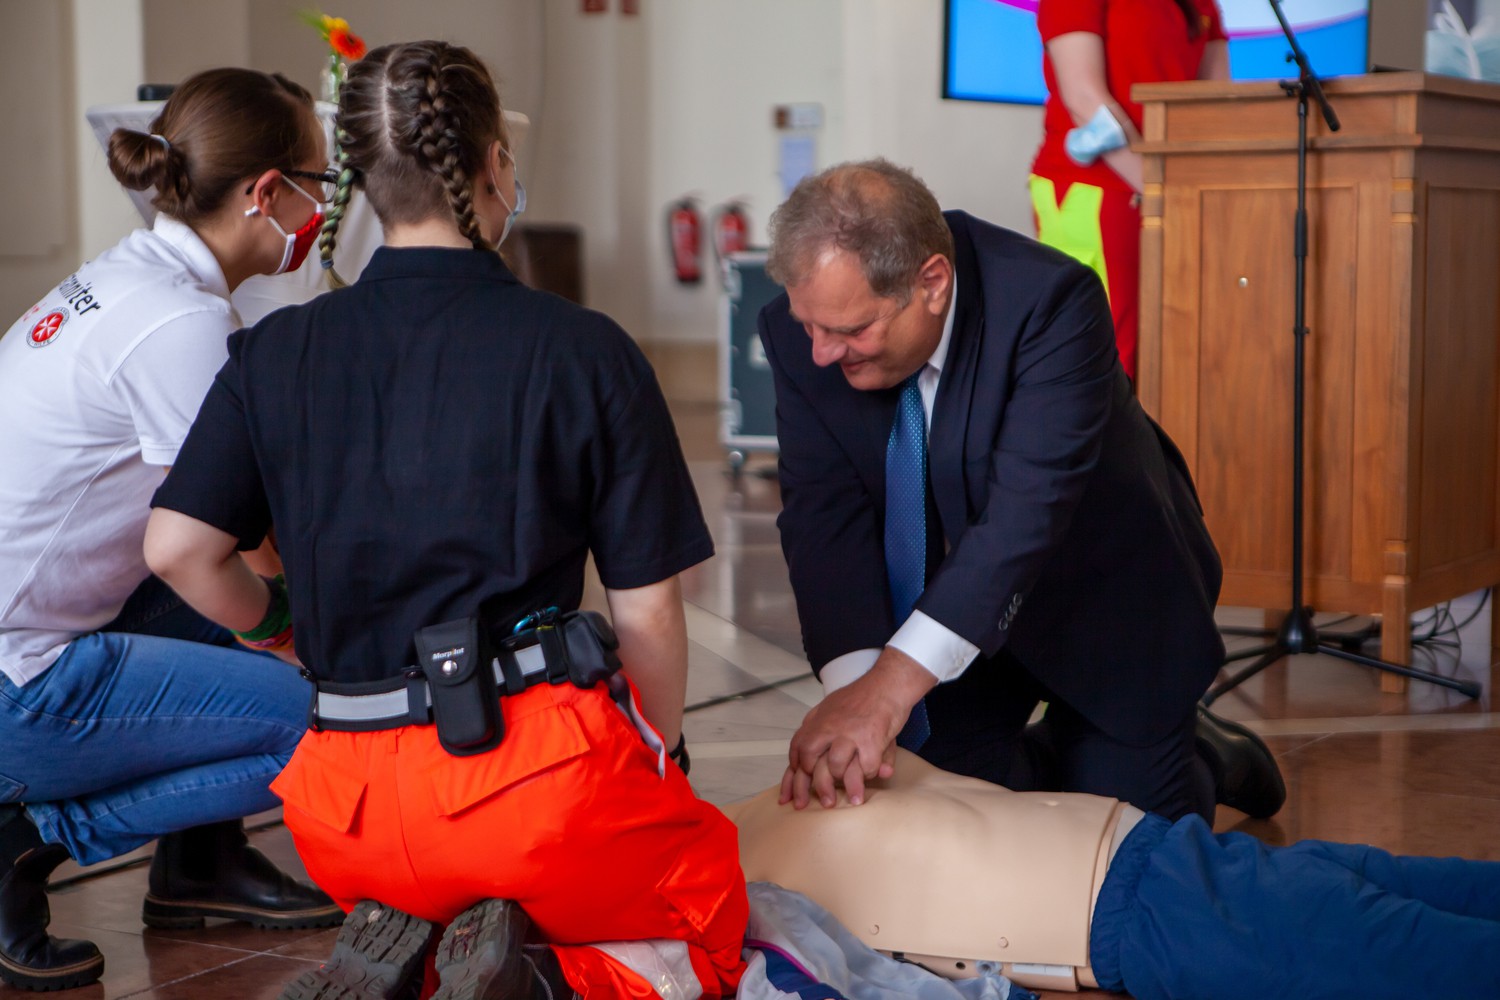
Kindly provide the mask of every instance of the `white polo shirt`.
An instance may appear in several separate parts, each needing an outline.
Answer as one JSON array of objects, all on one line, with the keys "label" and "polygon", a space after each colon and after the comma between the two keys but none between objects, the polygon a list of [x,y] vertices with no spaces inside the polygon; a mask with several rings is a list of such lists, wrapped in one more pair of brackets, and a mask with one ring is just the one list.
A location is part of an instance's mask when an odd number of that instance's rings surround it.
[{"label": "white polo shirt", "polygon": [[12,326],[0,341],[0,670],[19,686],[46,670],[71,640],[109,622],[149,573],[141,551],[150,498],[170,466],[226,353],[226,337],[240,325],[222,269],[204,242],[183,223],[159,214],[152,230],[138,230],[62,282]]}]

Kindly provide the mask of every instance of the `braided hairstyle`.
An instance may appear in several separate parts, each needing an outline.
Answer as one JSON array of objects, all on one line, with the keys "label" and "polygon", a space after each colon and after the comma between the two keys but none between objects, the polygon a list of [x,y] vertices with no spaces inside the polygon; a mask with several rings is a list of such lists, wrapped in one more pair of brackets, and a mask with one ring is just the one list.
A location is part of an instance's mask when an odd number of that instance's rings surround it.
[{"label": "braided hairstyle", "polygon": [[478,248],[487,248],[473,206],[474,183],[485,181],[485,154],[494,140],[509,148],[497,90],[485,65],[467,48],[439,41],[424,41],[379,47],[351,66],[341,89],[336,128],[340,173],[337,193],[319,242],[324,268],[330,268],[338,230],[354,184],[359,183],[383,226],[418,223],[442,214],[454,218],[460,232]]},{"label": "braided hairstyle", "polygon": [[345,287],[347,283],[334,267],[333,256],[336,244],[338,228],[348,209],[358,175],[349,161],[347,146],[351,139],[341,128],[335,126],[335,157],[338,169],[338,176],[333,202],[327,210],[318,242],[321,266],[326,273],[328,283],[331,288]]},{"label": "braided hairstyle", "polygon": [[214,214],[243,180],[269,169],[291,169],[317,155],[320,133],[309,92],[281,75],[236,68],[220,68],[195,74],[174,90],[147,133],[120,127],[111,134],[106,158],[116,179],[130,190],[156,189],[152,202],[158,210],[191,226]]}]

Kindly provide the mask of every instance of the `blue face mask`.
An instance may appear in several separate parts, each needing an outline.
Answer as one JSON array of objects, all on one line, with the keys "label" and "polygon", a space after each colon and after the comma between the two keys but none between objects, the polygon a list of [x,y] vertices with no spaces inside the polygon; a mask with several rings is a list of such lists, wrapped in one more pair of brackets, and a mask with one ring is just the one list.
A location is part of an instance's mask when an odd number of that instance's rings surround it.
[{"label": "blue face mask", "polygon": [[[513,207],[500,193],[500,184],[491,177],[497,195],[503,204],[508,208],[509,212],[500,236],[495,244],[496,250],[502,245],[510,233],[517,218],[524,212],[527,202],[525,189],[517,173],[514,179],[514,184],[516,203]],[[514,158],[507,149],[504,154],[515,164]]]}]

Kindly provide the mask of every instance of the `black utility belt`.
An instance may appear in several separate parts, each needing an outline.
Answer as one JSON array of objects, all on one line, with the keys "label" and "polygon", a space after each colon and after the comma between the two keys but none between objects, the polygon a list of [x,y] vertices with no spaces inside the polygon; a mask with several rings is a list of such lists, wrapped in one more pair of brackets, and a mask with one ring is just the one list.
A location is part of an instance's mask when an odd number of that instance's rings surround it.
[{"label": "black utility belt", "polygon": [[478,618],[462,619],[420,629],[413,638],[419,662],[384,690],[338,691],[334,685],[319,684],[309,727],[330,731],[365,732],[436,723],[440,743],[451,755],[464,756],[481,753],[498,745],[504,739],[504,721],[498,700],[544,682],[590,688],[619,671],[618,641],[608,621],[598,612],[549,610],[528,618],[536,624],[493,645]]}]

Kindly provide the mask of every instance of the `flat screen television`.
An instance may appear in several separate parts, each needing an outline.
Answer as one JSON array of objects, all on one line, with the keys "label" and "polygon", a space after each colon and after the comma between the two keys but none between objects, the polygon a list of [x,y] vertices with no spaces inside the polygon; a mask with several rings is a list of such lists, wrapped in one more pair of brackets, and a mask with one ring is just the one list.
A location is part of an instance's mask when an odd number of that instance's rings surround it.
[{"label": "flat screen television", "polygon": [[[1041,69],[1042,45],[1034,23],[1038,0],[946,0],[946,17],[943,97],[953,99],[1041,105],[1047,96]],[[1283,9],[1316,73],[1324,77],[1364,73],[1368,67],[1369,0],[1283,0]],[[1289,49],[1268,0],[1218,0],[1229,39],[1231,74],[1237,80],[1279,79],[1290,75],[1285,57]]]}]

